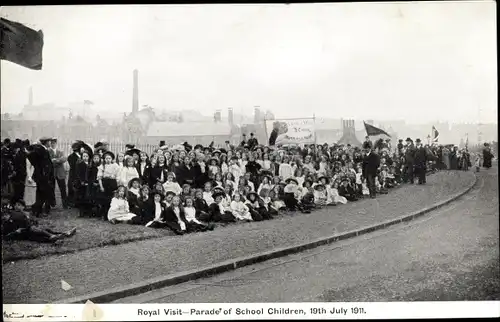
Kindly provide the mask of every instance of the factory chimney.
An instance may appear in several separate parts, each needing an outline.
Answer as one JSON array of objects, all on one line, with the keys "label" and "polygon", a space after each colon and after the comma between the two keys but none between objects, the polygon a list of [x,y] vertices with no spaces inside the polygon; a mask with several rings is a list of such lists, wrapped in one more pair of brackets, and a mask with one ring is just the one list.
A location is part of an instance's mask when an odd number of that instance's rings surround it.
[{"label": "factory chimney", "polygon": [[138,98],[138,70],[135,69],[133,72],[133,99],[132,114],[134,114],[138,112],[138,107],[139,103]]},{"label": "factory chimney", "polygon": [[231,127],[234,123],[234,119],[233,108],[228,108],[228,122],[230,126],[231,124]]}]

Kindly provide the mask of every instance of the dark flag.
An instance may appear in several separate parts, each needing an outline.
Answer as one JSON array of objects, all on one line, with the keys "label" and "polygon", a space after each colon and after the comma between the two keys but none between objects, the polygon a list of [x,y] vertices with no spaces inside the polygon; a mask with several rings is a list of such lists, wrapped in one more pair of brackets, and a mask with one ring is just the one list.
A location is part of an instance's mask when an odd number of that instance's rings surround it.
[{"label": "dark flag", "polygon": [[439,133],[435,127],[433,125],[432,130],[432,138],[433,142],[438,142]]},{"label": "dark flag", "polygon": [[372,125],[368,124],[365,122],[363,122],[368,136],[374,136],[382,134],[386,135],[390,137],[390,135],[386,132],[383,130]]},{"label": "dark flag", "polygon": [[278,136],[278,131],[277,129],[273,129],[270,135],[269,141],[269,145],[272,146],[274,146],[276,142],[276,140]]},{"label": "dark flag", "polygon": [[42,30],[36,31],[27,27],[22,24],[2,18],[0,18],[0,59],[9,61],[27,68],[35,70],[42,70],[42,55],[44,42]]}]

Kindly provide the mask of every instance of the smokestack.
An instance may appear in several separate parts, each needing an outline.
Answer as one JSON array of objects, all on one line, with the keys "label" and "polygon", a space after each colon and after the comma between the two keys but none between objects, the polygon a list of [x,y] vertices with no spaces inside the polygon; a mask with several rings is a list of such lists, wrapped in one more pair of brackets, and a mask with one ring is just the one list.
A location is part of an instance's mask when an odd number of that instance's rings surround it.
[{"label": "smokestack", "polygon": [[228,108],[228,123],[231,125],[233,125],[234,121],[233,108]]},{"label": "smokestack", "polygon": [[29,100],[28,104],[29,106],[33,106],[33,89],[31,86],[29,89]]},{"label": "smokestack", "polygon": [[138,104],[139,106],[138,97],[138,70],[134,70],[133,73],[133,101],[132,112],[133,114],[138,112]]},{"label": "smokestack", "polygon": [[260,121],[260,110],[257,105],[254,110],[254,124],[258,124]]},{"label": "smokestack", "polygon": [[221,110],[216,110],[216,112],[214,114],[214,122],[216,123],[221,121]]}]

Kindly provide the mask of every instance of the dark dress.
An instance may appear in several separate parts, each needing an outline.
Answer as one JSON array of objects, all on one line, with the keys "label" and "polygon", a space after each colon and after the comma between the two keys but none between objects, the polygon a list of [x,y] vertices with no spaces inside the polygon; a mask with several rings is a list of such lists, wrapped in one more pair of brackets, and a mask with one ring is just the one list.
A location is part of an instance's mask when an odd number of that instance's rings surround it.
[{"label": "dark dress", "polygon": [[210,218],[210,210],[209,206],[205,200],[206,199],[201,198],[197,198],[196,200],[195,198],[194,204],[196,211],[196,215],[197,219],[201,221],[208,222]]},{"label": "dark dress", "polygon": [[151,176],[151,168],[152,170],[151,163],[147,162],[143,165],[142,163],[137,163],[136,168],[139,175],[140,181],[141,179],[141,184],[144,184],[149,186],[152,187]]},{"label": "dark dress", "polygon": [[139,212],[139,216],[141,219],[141,223],[144,225],[153,220],[155,216],[155,206],[154,199],[150,198],[144,199],[144,197],[139,197],[137,200],[137,205],[140,211]]},{"label": "dark dress", "polygon": [[483,167],[486,168],[490,168],[492,167],[492,163],[493,155],[491,152],[489,148],[485,148],[484,150],[483,148]]},{"label": "dark dress", "polygon": [[[176,214],[175,213],[174,209],[171,205],[170,207],[167,207],[163,213],[163,217],[162,218],[165,223],[166,226],[171,229],[174,233],[178,234],[182,234],[183,233]],[[179,208],[180,211],[179,216],[181,221],[184,222],[184,223],[186,227],[186,231],[188,228],[188,223],[185,217],[185,216],[184,212],[182,208]]]},{"label": "dark dress", "polygon": [[219,205],[216,203],[212,203],[209,207],[209,216],[208,220],[205,221],[210,222],[232,222],[236,221],[236,219],[232,213],[227,211],[223,213],[221,213]]},{"label": "dark dress", "polygon": [[76,203],[75,198],[76,200],[75,193],[76,187],[74,186],[76,179],[76,167],[77,163],[81,160],[80,155],[76,152],[75,151],[69,155],[67,159],[68,165],[69,163],[68,185],[68,200],[70,204]]},{"label": "dark dress", "polygon": [[90,177],[91,164],[80,161],[75,166],[74,177],[74,200],[75,204],[80,210],[80,215],[84,216],[89,214],[90,208],[91,210],[90,186],[93,182]]},{"label": "dark dress", "polygon": [[[164,166],[156,165],[150,169],[150,174],[149,185],[151,189],[153,188],[155,184],[159,182],[163,183],[166,181],[168,172],[166,167]],[[161,180],[162,178],[162,172],[163,174],[163,180]]]},{"label": "dark dress", "polygon": [[129,211],[134,214],[138,216],[142,215],[141,214],[141,209],[140,209],[138,200],[139,198],[136,194],[130,191],[127,191],[127,199],[129,206]]},{"label": "dark dress", "polygon": [[247,207],[248,207],[253,220],[255,221],[259,221],[272,219],[272,216],[266,208],[265,208],[263,200],[259,198],[256,203],[249,200],[246,203]]}]

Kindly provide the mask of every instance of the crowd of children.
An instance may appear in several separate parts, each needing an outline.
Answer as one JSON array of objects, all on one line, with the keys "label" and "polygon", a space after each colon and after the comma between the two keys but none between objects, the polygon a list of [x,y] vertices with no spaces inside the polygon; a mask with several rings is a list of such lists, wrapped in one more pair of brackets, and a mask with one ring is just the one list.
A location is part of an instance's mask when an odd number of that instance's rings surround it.
[{"label": "crowd of children", "polygon": [[[173,148],[160,148],[150,155],[131,146],[117,156],[98,143],[94,152],[82,143],[73,145],[74,153],[79,156],[74,175],[75,203],[82,217],[99,217],[112,223],[125,223],[157,228],[168,228],[179,234],[213,229],[216,222],[254,221],[269,220],[284,210],[309,213],[315,209],[356,201],[369,195],[366,179],[363,175],[362,166],[364,153],[361,149],[348,146],[311,145],[306,147],[274,148],[263,146],[220,149],[198,145],[193,148],[187,144]],[[376,179],[376,192],[384,194],[404,181],[404,157],[385,148],[378,151],[381,157],[380,167]]]}]

